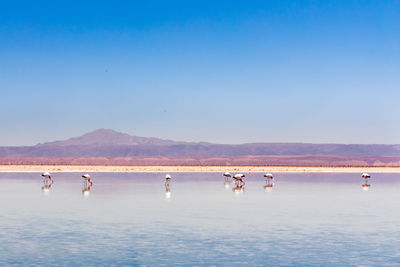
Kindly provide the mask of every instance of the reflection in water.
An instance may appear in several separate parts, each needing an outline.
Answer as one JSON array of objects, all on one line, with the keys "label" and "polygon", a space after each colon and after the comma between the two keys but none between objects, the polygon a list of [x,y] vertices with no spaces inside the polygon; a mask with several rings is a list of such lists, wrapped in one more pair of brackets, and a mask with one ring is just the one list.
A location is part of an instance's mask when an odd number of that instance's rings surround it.
[{"label": "reflection in water", "polygon": [[165,178],[165,196],[168,200],[169,199],[171,198],[171,194],[170,185],[171,177],[168,173]]},{"label": "reflection in water", "polygon": [[49,185],[43,185],[41,188],[44,194],[47,195],[49,192],[51,188],[51,184]]},{"label": "reflection in water", "polygon": [[265,191],[269,192],[271,191],[273,186],[274,186],[274,179],[272,174],[270,173],[266,174],[264,176],[266,179],[266,184],[264,186]]},{"label": "reflection in water", "polygon": [[230,181],[225,181],[224,184],[225,189],[229,189],[232,182]]},{"label": "reflection in water", "polygon": [[362,175],[362,179],[363,177],[365,181],[363,185],[362,183],[362,188],[364,191],[368,191],[371,185],[367,182],[369,182],[370,175],[367,173],[363,173]]},{"label": "reflection in water", "polygon": [[233,191],[237,194],[238,194],[244,191],[245,188],[244,187],[245,183],[241,184],[239,184],[235,182],[235,188],[234,186]]},{"label": "reflection in water", "polygon": [[167,199],[170,199],[171,197],[171,191],[168,184],[168,186],[167,186],[166,184],[166,189],[165,187],[166,191],[165,195]]},{"label": "reflection in water", "polygon": [[43,177],[43,186],[41,188],[44,194],[48,194],[54,182],[54,181],[51,176],[49,172],[46,172],[40,175]]},{"label": "reflection in water", "polygon": [[243,174],[237,174],[233,176],[233,178],[235,183],[235,187],[233,189],[234,192],[238,194],[244,191],[245,183],[243,179],[246,176]]},{"label": "reflection in water", "polygon": [[271,192],[274,185],[273,181],[272,183],[270,183],[267,181],[266,180],[267,184],[263,186],[265,187],[264,188],[266,192]]},{"label": "reflection in water", "polygon": [[364,191],[368,191],[371,185],[367,183],[367,180],[363,185],[362,183],[362,188]]},{"label": "reflection in water", "polygon": [[82,192],[83,196],[85,197],[89,197],[91,188],[92,188],[93,184],[93,183],[89,174],[84,174],[86,175],[82,175],[82,177],[84,180],[84,184],[83,184],[84,186]]}]

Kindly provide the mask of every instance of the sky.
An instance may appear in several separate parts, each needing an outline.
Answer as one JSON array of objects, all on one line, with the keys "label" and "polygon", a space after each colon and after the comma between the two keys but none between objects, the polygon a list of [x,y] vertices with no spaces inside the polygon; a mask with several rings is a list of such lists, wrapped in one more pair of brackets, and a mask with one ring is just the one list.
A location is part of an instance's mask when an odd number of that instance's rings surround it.
[{"label": "sky", "polygon": [[101,128],[111,129],[139,136],[164,138],[185,141],[205,141],[219,143],[280,142],[400,144],[400,1],[217,1],[39,1],[2,1],[0,11],[0,146],[29,145],[77,136]]}]

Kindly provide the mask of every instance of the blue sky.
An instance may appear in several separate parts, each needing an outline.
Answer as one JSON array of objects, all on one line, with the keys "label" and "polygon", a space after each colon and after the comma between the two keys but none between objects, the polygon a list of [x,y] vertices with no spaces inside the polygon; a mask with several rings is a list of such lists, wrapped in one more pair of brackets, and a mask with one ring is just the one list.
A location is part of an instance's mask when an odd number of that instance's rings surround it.
[{"label": "blue sky", "polygon": [[98,128],[110,128],[130,134],[191,141],[205,141],[221,143],[267,142],[360,143],[400,143],[400,1],[350,1],[117,1],[36,1],[2,1],[0,11],[0,145],[27,145],[76,136]]}]

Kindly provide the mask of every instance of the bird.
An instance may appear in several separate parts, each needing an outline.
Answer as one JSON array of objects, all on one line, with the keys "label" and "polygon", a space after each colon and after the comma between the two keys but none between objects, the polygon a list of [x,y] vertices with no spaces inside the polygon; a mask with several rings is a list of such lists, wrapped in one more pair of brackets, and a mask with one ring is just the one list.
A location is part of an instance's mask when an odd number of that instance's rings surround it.
[{"label": "bird", "polygon": [[246,176],[243,174],[237,174],[233,176],[233,178],[235,181],[236,185],[243,185],[241,186],[245,185],[245,183],[243,179]]},{"label": "bird", "polygon": [[51,174],[49,172],[45,172],[40,175],[43,177],[49,179],[51,179]]},{"label": "bird", "polygon": [[165,194],[166,198],[169,199],[171,198],[171,191],[169,183],[171,181],[171,177],[168,173],[165,177],[165,191],[166,189]]},{"label": "bird", "polygon": [[237,194],[244,191],[245,181],[244,183],[243,178],[246,176],[243,174],[235,174],[233,177],[233,178],[235,181],[235,185],[236,185],[233,189],[233,191]]},{"label": "bird", "polygon": [[222,175],[227,178],[231,178],[233,176],[228,172],[226,172]]},{"label": "bird", "polygon": [[49,192],[54,182],[54,180],[52,178],[50,173],[49,172],[45,172],[40,175],[43,177],[43,184],[42,188],[43,192],[47,195]]},{"label": "bird", "polygon": [[271,191],[272,187],[274,186],[274,182],[273,175],[270,173],[265,174],[264,176],[266,179],[266,185],[264,185],[264,189],[268,192]]},{"label": "bird", "polygon": [[268,179],[273,179],[273,175],[270,173],[268,173],[263,176]]},{"label": "bird", "polygon": [[90,193],[91,188],[93,184],[92,179],[91,181],[91,176],[89,174],[85,174],[81,176],[84,180],[84,187],[82,191],[82,194],[86,197],[88,197]]},{"label": "bird", "polygon": [[367,173],[362,173],[362,178],[366,179],[370,178],[370,175]]},{"label": "bird", "polygon": [[84,180],[85,186],[86,188],[87,184],[89,184],[88,188],[90,191],[90,189],[93,184],[92,179],[91,181],[91,177],[89,174],[85,174],[81,176]]},{"label": "bird", "polygon": [[231,173],[227,172],[226,171],[223,175],[225,178],[224,185],[225,183],[225,188],[229,188],[229,184],[231,183],[231,179],[232,177]]},{"label": "bird", "polygon": [[92,184],[91,176],[89,174],[85,174],[81,176],[84,180],[86,184],[88,182],[91,186]]},{"label": "bird", "polygon": [[53,184],[54,181],[49,172],[45,172],[40,175],[43,177],[43,181],[46,185],[48,183]]},{"label": "bird", "polygon": [[243,174],[236,174],[232,177],[236,180],[241,180],[246,176]]}]

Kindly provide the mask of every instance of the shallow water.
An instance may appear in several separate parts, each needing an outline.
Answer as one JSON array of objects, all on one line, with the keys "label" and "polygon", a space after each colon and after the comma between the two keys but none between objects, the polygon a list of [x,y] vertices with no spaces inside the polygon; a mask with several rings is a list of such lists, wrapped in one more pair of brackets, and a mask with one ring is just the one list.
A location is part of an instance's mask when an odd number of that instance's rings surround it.
[{"label": "shallow water", "polygon": [[89,196],[82,195],[83,183],[78,173],[53,174],[55,182],[47,194],[40,189],[43,185],[39,174],[8,174],[2,173],[0,179],[0,265],[57,265],[64,266],[83,265],[145,265],[153,266],[168,265],[213,265],[240,266],[247,264],[258,266],[400,266],[400,215],[398,211],[400,182],[400,174],[374,174],[370,180],[371,186],[368,191],[361,190],[362,178],[357,174],[275,174],[275,185],[269,192],[264,189],[265,181],[261,174],[248,174],[244,192],[236,193],[232,191],[233,183],[226,188],[221,174],[172,174],[170,199],[166,193],[163,174],[118,174],[98,173],[92,175],[94,183]]}]

